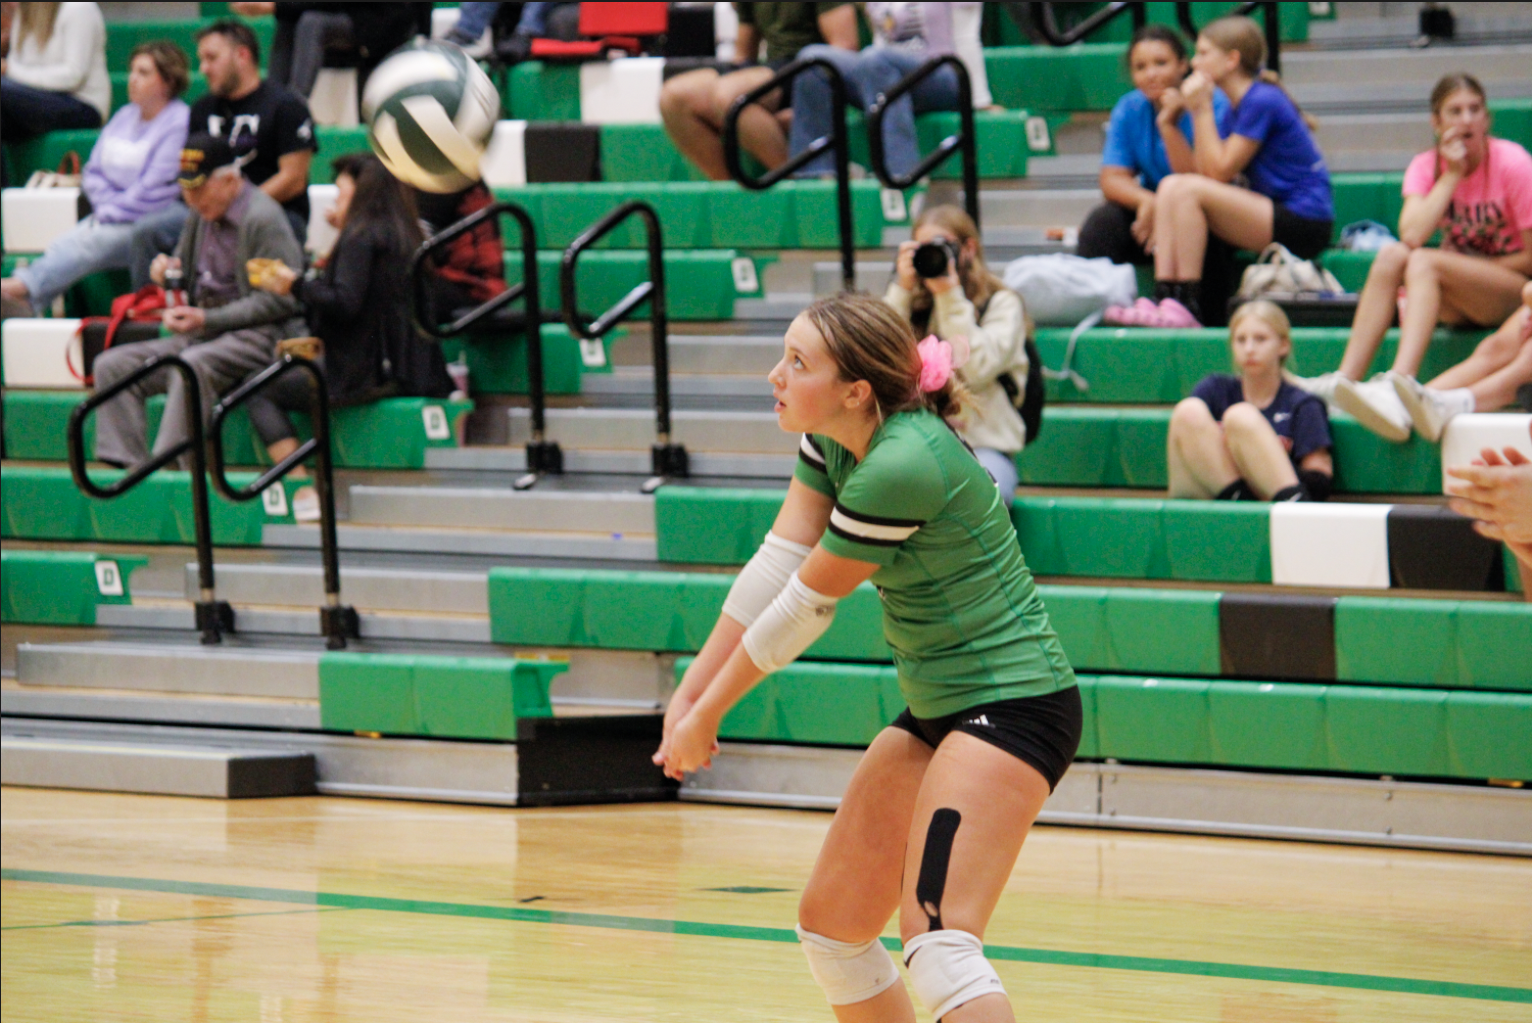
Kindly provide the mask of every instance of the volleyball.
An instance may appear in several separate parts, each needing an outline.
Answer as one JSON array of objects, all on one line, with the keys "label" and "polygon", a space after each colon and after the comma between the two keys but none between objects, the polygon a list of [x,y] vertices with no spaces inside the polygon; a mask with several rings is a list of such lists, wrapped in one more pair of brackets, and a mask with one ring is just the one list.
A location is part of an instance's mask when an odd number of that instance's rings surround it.
[{"label": "volleyball", "polygon": [[480,161],[499,115],[499,95],[486,73],[459,48],[447,43],[419,40],[401,48],[382,62],[368,79],[361,104],[371,148],[394,175],[407,184],[434,193],[454,193],[480,179]]}]

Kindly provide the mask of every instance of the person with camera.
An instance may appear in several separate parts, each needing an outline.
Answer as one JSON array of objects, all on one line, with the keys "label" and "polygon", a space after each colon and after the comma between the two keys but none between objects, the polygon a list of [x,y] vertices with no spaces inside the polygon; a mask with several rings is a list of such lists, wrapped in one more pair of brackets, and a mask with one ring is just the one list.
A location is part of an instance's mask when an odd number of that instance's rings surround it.
[{"label": "person with camera", "polygon": [[978,229],[967,213],[955,205],[936,205],[925,210],[916,220],[912,240],[902,242],[885,302],[917,328],[950,342],[966,338],[970,356],[956,373],[971,395],[957,428],[996,483],[1007,506],[1011,504],[1019,477],[1013,458],[1027,444],[1028,432],[1021,411],[1030,365],[1027,349],[1028,322],[1021,298],[987,268]]}]

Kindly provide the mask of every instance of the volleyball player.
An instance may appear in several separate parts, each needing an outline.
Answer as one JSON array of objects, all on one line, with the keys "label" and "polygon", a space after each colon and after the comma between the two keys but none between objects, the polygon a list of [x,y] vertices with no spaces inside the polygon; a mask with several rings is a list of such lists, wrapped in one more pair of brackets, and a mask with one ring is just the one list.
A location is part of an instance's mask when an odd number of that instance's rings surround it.
[{"label": "volleyball player", "polygon": [[722,616],[670,702],[657,761],[672,778],[709,765],[723,715],[762,677],[791,663],[829,627],[838,601],[869,579],[880,588],[887,637],[909,708],[873,741],[850,782],[800,904],[798,931],[812,971],[840,1021],[914,1021],[913,1005],[879,936],[897,909],[906,963],[917,995],[936,1018],[955,1023],[1015,1019],[998,977],[983,955],[982,937],[1030,826],[1073,758],[1081,732],[1081,707],[1074,678],[1021,554],[1001,496],[989,476],[944,420],[959,408],[951,345],[931,337],[918,344],[909,322],[869,295],[841,295],[815,302],[788,327],[783,358],[770,375],[782,429],[804,433],[794,480],[770,534],[731,588]]}]

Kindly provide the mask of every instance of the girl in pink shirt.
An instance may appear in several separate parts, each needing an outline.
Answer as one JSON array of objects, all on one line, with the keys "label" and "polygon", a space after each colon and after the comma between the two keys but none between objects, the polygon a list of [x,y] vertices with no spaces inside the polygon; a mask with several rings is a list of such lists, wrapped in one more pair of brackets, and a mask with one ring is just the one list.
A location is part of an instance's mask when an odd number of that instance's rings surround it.
[{"label": "girl in pink shirt", "polygon": [[[1490,327],[1501,323],[1515,311],[1532,271],[1532,155],[1515,143],[1489,136],[1490,119],[1483,87],[1471,74],[1450,74],[1438,81],[1430,99],[1437,146],[1411,160],[1403,182],[1404,203],[1399,222],[1400,241],[1379,250],[1361,295],[1340,372],[1301,382],[1306,388],[1355,416],[1363,425],[1390,440],[1402,442],[1409,438],[1412,420],[1399,394],[1410,389],[1437,323]],[[1381,378],[1360,384],[1394,316],[1396,305],[1400,305],[1400,343],[1392,369]],[[1439,228],[1443,235],[1440,249],[1424,245]],[[1407,301],[1397,301],[1402,286]]]}]

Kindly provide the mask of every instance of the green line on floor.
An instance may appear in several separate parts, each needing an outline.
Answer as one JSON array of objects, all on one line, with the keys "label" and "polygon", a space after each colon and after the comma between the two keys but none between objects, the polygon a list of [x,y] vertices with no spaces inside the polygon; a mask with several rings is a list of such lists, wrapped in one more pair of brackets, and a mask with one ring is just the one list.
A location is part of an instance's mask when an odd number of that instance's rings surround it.
[{"label": "green line on floor", "polygon": [[[690,936],[797,943],[795,931],[787,929],[524,908],[403,899],[199,882],[12,869],[0,871],[3,880],[79,887],[108,888],[329,907],[648,932]],[[989,958],[1002,961],[1208,977],[1532,1004],[1532,988],[1524,988],[1214,962],[1100,954],[988,945],[984,951]],[[899,946],[893,938],[883,938],[884,944],[895,951]]]}]

